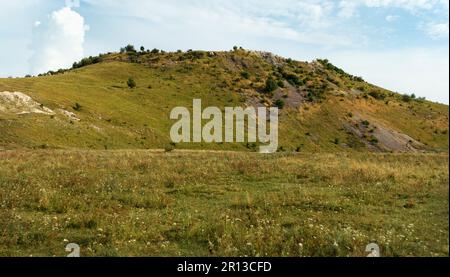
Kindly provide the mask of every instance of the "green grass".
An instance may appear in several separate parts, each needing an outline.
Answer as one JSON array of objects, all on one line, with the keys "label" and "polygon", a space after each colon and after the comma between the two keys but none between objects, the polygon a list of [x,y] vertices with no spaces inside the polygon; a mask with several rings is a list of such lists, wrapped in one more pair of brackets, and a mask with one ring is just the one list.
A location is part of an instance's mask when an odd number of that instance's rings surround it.
[{"label": "green grass", "polygon": [[[54,116],[30,114],[24,115],[0,114],[0,149],[33,149],[40,148],[65,149],[162,149],[170,143],[169,132],[174,121],[169,120],[170,111],[177,106],[192,107],[192,98],[201,98],[203,107],[216,106],[222,108],[230,106],[243,106],[254,100],[272,105],[276,102],[274,96],[261,93],[267,78],[282,71],[306,80],[306,85],[326,84],[329,88],[322,100],[311,103],[307,101],[295,108],[285,107],[280,116],[280,146],[289,151],[300,149],[304,152],[319,151],[329,152],[344,151],[367,151],[366,147],[349,148],[344,146],[361,139],[348,135],[342,126],[350,121],[346,114],[352,113],[384,127],[407,135],[425,144],[428,151],[448,152],[448,106],[426,101],[402,102],[400,96],[386,91],[387,98],[383,100],[366,99],[359,93],[352,91],[361,86],[372,89],[373,85],[354,81],[333,71],[322,68],[317,63],[285,62],[279,69],[254,53],[239,50],[234,52],[219,52],[211,58],[205,53],[199,58],[194,59],[192,53],[145,54],[139,57],[138,63],[127,62],[127,54],[113,54],[105,56],[103,62],[52,76],[25,78],[0,79],[0,91],[20,91],[53,110],[64,109],[75,113],[82,121],[73,121],[59,113]],[[252,151],[243,144],[179,144],[177,148],[194,149]],[[287,87],[276,93],[282,95],[294,94],[305,95],[311,90],[306,86],[297,86],[293,92]],[[128,88],[127,81],[130,77],[136,81],[137,87],[133,89]],[[330,83],[327,79],[340,80],[340,87]],[[77,102],[83,107],[77,111],[72,108]],[[334,142],[337,137],[342,144],[337,146]],[[244,70],[250,78],[241,77]],[[291,99],[283,99],[287,106]]]},{"label": "green grass", "polygon": [[[0,108],[0,256],[63,256],[67,242],[79,243],[83,256],[365,256],[365,246],[371,242],[379,243],[383,256],[449,256],[448,191],[448,106],[421,100],[403,101],[400,95],[361,81],[327,64],[297,62],[274,57],[278,65],[268,62],[264,55],[242,50],[210,54],[205,52],[138,54],[130,63],[129,54],[111,54],[104,56],[102,62],[51,76],[0,79],[0,91],[19,91],[57,112],[54,116],[33,114],[11,114]],[[231,107],[261,104],[272,106],[281,98],[285,105],[280,114],[279,146],[286,152],[268,156],[252,153],[258,148],[244,143],[207,144],[203,143],[170,145],[169,132],[174,121],[169,120],[170,111],[177,106],[191,107],[193,98],[201,98],[203,106]],[[381,142],[375,129],[407,136],[423,144],[420,154],[369,153],[379,151],[373,145]],[[265,84],[270,75],[281,87],[272,93],[264,93]],[[347,127],[362,123],[363,137],[349,131]],[[60,108],[74,113],[81,121],[73,120],[61,113]],[[138,85],[131,90],[126,84],[131,77]],[[210,150],[205,152],[185,151],[181,149]],[[169,153],[152,149],[176,150]]]},{"label": "green grass", "polygon": [[0,256],[65,256],[64,247],[69,242],[80,243],[82,256],[365,256],[365,246],[371,242],[379,243],[383,256],[449,256],[449,195],[448,154],[375,154],[361,153],[260,155],[251,153],[195,152],[181,152],[163,153],[147,151],[57,151],[53,150],[25,151],[0,151]]}]

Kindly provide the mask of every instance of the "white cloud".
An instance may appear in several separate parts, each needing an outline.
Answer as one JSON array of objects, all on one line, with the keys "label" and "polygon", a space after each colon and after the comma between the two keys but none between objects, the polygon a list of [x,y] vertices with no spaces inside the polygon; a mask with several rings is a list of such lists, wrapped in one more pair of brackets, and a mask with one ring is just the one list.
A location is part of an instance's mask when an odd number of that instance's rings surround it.
[{"label": "white cloud", "polygon": [[235,37],[244,36],[271,39],[279,39],[314,45],[325,45],[329,47],[347,45],[351,44],[352,40],[345,31],[338,31],[334,28],[337,24],[337,18],[332,14],[335,10],[335,2],[330,0],[305,0],[301,1],[293,0],[276,1],[262,0],[248,0],[244,1],[232,0],[224,0],[206,1],[194,0],[178,1],[174,0],[158,1],[154,0],[126,2],[99,0],[84,0],[89,4],[115,15],[124,15],[146,20],[152,23],[157,24],[171,30],[173,36],[192,34],[195,38],[198,33],[213,36],[219,33]]},{"label": "white cloud", "polygon": [[396,8],[406,10],[414,14],[420,11],[429,11],[433,9],[438,11],[445,10],[448,15],[449,0],[341,0],[338,5],[339,9],[339,15],[345,18],[349,18],[357,15],[358,8],[362,7],[375,8]]},{"label": "white cloud", "polygon": [[347,19],[352,17],[356,15],[358,6],[358,3],[355,1],[348,0],[344,0],[339,2],[339,14],[338,12],[339,17],[345,18]]},{"label": "white cloud", "polygon": [[434,7],[442,2],[441,0],[363,0],[365,4],[369,7],[394,7],[401,8],[409,10],[424,9],[428,10]]},{"label": "white cloud", "polygon": [[66,68],[71,66],[73,62],[82,58],[84,54],[83,45],[85,37],[85,33],[89,27],[85,25],[84,18],[69,6],[53,12],[49,15],[48,20],[40,24],[36,24],[32,45],[33,55],[30,61],[33,74],[43,73],[49,70],[56,70],[62,68]]},{"label": "white cloud", "polygon": [[449,34],[449,23],[447,22],[438,23],[432,22],[427,23],[427,24],[420,26],[420,29],[424,31],[427,35],[434,39],[447,38],[448,38]]},{"label": "white cloud", "polygon": [[386,16],[385,20],[388,22],[392,22],[396,21],[399,17],[400,16],[394,15],[389,15],[387,16]]}]

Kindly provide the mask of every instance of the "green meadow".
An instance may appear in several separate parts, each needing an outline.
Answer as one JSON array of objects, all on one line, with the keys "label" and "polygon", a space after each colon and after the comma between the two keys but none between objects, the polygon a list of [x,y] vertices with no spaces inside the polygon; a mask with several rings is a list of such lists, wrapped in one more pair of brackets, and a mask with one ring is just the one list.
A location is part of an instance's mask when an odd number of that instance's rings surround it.
[{"label": "green meadow", "polygon": [[0,152],[0,256],[65,256],[65,244],[72,242],[81,245],[81,256],[352,256],[366,256],[365,246],[373,241],[381,246],[381,256],[449,256],[449,197],[448,154],[383,154],[377,153],[287,154],[262,155],[254,153],[178,151],[171,152],[136,150],[104,151],[56,150],[16,150]]}]

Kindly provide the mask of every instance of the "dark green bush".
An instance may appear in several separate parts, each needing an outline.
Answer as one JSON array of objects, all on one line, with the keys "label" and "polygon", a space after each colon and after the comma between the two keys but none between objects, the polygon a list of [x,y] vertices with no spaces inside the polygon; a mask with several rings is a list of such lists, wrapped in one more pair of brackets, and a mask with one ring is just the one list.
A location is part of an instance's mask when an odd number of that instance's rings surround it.
[{"label": "dark green bush", "polygon": [[249,79],[250,77],[250,73],[246,71],[242,71],[244,72],[241,72],[241,77],[243,77],[245,79]]},{"label": "dark green bush", "polygon": [[134,79],[130,77],[127,82],[128,87],[131,89],[135,88],[136,87],[136,83]]},{"label": "dark green bush", "polygon": [[279,109],[283,109],[285,105],[285,102],[281,99],[277,99],[279,100],[276,100],[275,104]]},{"label": "dark green bush", "polygon": [[265,89],[264,89],[266,93],[270,93],[277,89],[278,87],[278,85],[274,78],[271,75],[266,81],[265,85]]},{"label": "dark green bush", "polygon": [[79,111],[83,108],[82,107],[79,103],[75,103],[76,104],[72,107],[75,111]]}]

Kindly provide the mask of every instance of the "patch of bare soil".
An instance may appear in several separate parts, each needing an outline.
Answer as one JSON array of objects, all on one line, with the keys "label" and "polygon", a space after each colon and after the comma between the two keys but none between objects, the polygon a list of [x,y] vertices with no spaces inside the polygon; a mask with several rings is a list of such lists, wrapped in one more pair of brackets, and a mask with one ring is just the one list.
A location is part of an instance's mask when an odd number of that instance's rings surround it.
[{"label": "patch of bare soil", "polygon": [[367,121],[362,119],[358,116],[354,116],[350,122],[344,124],[344,129],[348,132],[359,138],[367,147],[373,150],[383,151],[404,152],[419,152],[425,150],[426,146],[409,136],[386,127],[380,124]]}]

